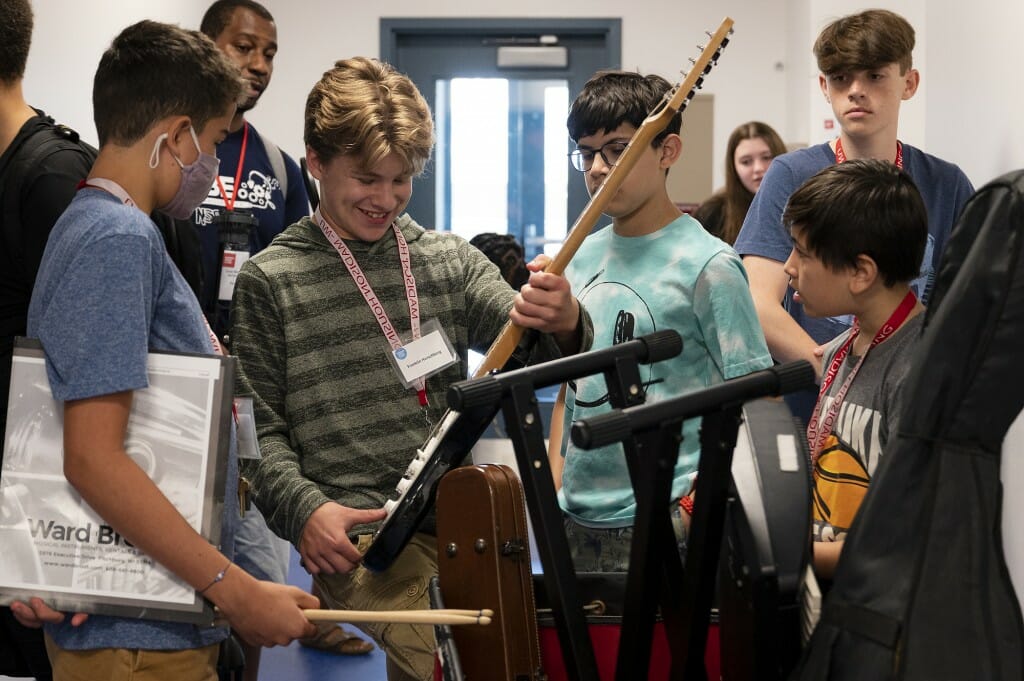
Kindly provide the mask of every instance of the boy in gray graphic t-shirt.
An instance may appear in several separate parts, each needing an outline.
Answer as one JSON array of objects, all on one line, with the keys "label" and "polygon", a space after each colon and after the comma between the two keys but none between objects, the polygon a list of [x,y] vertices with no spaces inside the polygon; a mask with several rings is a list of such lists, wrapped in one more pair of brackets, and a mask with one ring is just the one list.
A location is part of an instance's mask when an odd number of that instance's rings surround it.
[{"label": "boy in gray graphic t-shirt", "polygon": [[839,558],[843,540],[860,505],[898,413],[900,385],[910,363],[913,346],[920,333],[922,305],[909,285],[918,274],[927,236],[927,216],[923,200],[909,175],[891,163],[875,160],[856,160],[826,168],[803,184],[790,198],[783,219],[791,234],[794,248],[783,266],[798,299],[808,314],[815,316],[853,315],[855,324],[830,344],[825,352],[820,393],[808,425],[808,439],[813,461],[814,501],[814,566],[819,576],[830,580]]}]

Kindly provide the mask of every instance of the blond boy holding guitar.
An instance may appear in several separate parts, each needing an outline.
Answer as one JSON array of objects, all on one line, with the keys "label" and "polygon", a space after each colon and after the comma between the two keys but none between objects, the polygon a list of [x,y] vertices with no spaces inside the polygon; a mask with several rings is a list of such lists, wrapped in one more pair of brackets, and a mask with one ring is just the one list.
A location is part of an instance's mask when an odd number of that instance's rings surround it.
[{"label": "blond boy holding guitar", "polygon": [[[468,376],[467,349],[485,350],[509,319],[521,328],[540,329],[539,356],[553,357],[589,348],[589,318],[572,294],[566,279],[530,263],[530,280],[516,293],[483,253],[456,235],[424,229],[406,213],[414,177],[424,169],[434,144],[431,112],[413,82],[387,64],[362,57],[337,62],[313,88],[306,103],[305,139],[310,172],[320,181],[321,201],[316,214],[285,229],[269,247],[245,263],[237,281],[232,313],[233,346],[256,393],[256,418],[262,458],[253,477],[255,500],[273,530],[295,544],[325,603],[334,608],[380,610],[428,608],[428,579],[438,571],[433,513],[387,569],[375,573],[360,564],[386,512],[382,508],[434,424],[442,420],[447,386]],[[387,653],[388,679],[432,679],[435,643],[431,626],[380,622],[361,626]]]}]

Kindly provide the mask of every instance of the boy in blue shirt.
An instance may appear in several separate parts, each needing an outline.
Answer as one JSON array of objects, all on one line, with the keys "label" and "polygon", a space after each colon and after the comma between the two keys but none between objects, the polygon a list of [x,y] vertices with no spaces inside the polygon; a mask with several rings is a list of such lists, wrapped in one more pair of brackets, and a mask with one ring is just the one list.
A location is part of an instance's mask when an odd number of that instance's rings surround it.
[{"label": "boy in blue shirt", "polygon": [[[681,356],[642,368],[647,402],[673,397],[772,365],[756,316],[742,264],[731,247],[707,233],[697,221],[682,213],[669,197],[665,176],[681,155],[680,114],[652,141],[604,211],[613,224],[587,237],[565,273],[580,302],[590,310],[594,325],[594,349],[610,346],[661,329],[675,329],[684,338]],[[560,503],[566,514],[566,528],[576,571],[626,571],[636,505],[621,443],[596,450],[581,450],[563,437],[561,456],[553,455],[555,471],[561,468]],[[608,71],[592,76],[572,105],[566,125],[578,148],[570,155],[576,169],[583,172],[589,193],[595,194],[642,122],[672,87],[660,76]],[[569,383],[565,398],[563,432],[568,433],[571,422],[609,411],[607,384],[600,374]],[[685,422],[673,487],[674,500],[690,494],[699,456],[698,419]]]},{"label": "boy in blue shirt", "polygon": [[[195,296],[167,254],[161,235],[147,214],[155,208],[176,218],[187,217],[206,194],[218,167],[214,145],[226,135],[241,89],[237,70],[205,35],[145,20],[124,30],[103,55],[94,80],[94,112],[101,152],[84,185],[51,232],[29,308],[28,333],[42,341],[53,396],[64,404],[64,473],[83,499],[118,533],[209,599],[243,638],[260,645],[284,644],[315,631],[299,608],[317,607],[317,599],[293,587],[258,581],[231,563],[231,535],[239,517],[234,486],[229,481],[223,518],[225,554],[198,535],[124,449],[133,391],[146,387],[146,358],[149,350],[212,353],[216,350]],[[137,678],[214,681],[218,643],[227,636],[227,629],[129,618],[75,615],[69,621],[36,598],[28,605],[16,602],[11,609],[25,625],[46,621],[46,643],[56,678],[92,679]],[[148,676],[137,676],[136,659],[144,650]],[[237,462],[233,451],[227,479],[237,481]]]},{"label": "boy in blue shirt", "polygon": [[[924,304],[950,232],[965,202],[974,192],[969,180],[958,167],[897,140],[900,103],[915,95],[921,76],[912,66],[912,54],[916,32],[904,18],[890,11],[874,9],[841,18],[823,28],[813,48],[818,63],[820,87],[840,126],[840,136],[832,141],[775,157],[756,195],[735,244],[750,277],[751,291],[771,354],[779,363],[803,359],[820,368],[818,348],[850,327],[850,316],[811,318],[794,299],[782,266],[792,247],[781,217],[788,198],[804,181],[825,167],[851,159],[883,159],[905,169],[920,188],[928,213],[929,231],[926,248],[912,287]],[[807,421],[816,396],[812,390],[785,396],[794,414]]]},{"label": "boy in blue shirt", "polygon": [[782,218],[791,232],[793,246],[783,268],[794,291],[794,298],[812,318],[851,314],[854,326],[835,339],[825,349],[822,387],[807,431],[813,463],[814,563],[818,576],[830,580],[838,561],[843,542],[882,455],[898,411],[901,384],[911,364],[913,350],[920,333],[924,307],[912,289],[928,238],[928,221],[924,201],[910,176],[890,162],[867,159],[831,166],[812,177],[791,196]]}]

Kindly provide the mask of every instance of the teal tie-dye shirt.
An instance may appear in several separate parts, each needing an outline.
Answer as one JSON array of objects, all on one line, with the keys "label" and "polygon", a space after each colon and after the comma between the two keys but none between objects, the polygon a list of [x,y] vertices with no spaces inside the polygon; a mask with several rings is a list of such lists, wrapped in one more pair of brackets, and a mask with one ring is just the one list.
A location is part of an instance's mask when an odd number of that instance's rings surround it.
[{"label": "teal tie-dye shirt", "polygon": [[[594,324],[594,350],[660,330],[674,329],[683,337],[683,353],[673,359],[641,367],[648,402],[666,399],[771,366],[772,362],[751,298],[745,271],[733,248],[707,233],[693,218],[684,215],[653,234],[639,237],[620,237],[609,226],[588,237],[566,271],[574,292],[590,313]],[[633,521],[636,506],[621,444],[594,450],[579,450],[568,438],[571,422],[609,411],[606,382],[601,374],[577,380],[567,391],[563,448],[565,459],[560,497],[562,508],[581,524],[598,527],[629,526]],[[699,418],[685,422],[673,487],[674,499],[687,493],[697,469],[699,454]]]}]

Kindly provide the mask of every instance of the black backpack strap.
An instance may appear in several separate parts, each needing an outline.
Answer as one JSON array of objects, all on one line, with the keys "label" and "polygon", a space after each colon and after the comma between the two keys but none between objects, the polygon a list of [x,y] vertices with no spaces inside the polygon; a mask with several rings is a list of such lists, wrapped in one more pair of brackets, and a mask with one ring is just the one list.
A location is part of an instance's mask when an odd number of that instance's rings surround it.
[{"label": "black backpack strap", "polygon": [[258,133],[259,137],[263,144],[267,154],[268,160],[279,183],[283,195],[286,202],[288,194],[288,174],[283,152],[274,142],[261,133]]},{"label": "black backpack strap", "polygon": [[97,153],[96,149],[81,140],[79,134],[70,127],[55,123],[53,119],[41,114],[30,133],[21,137],[6,153],[7,161],[0,169],[0,177],[4,183],[2,212],[3,224],[2,240],[5,248],[15,248],[20,243],[22,231],[20,207],[22,203],[23,190],[26,178],[52,154],[66,150],[78,151],[91,162],[95,160]]}]

